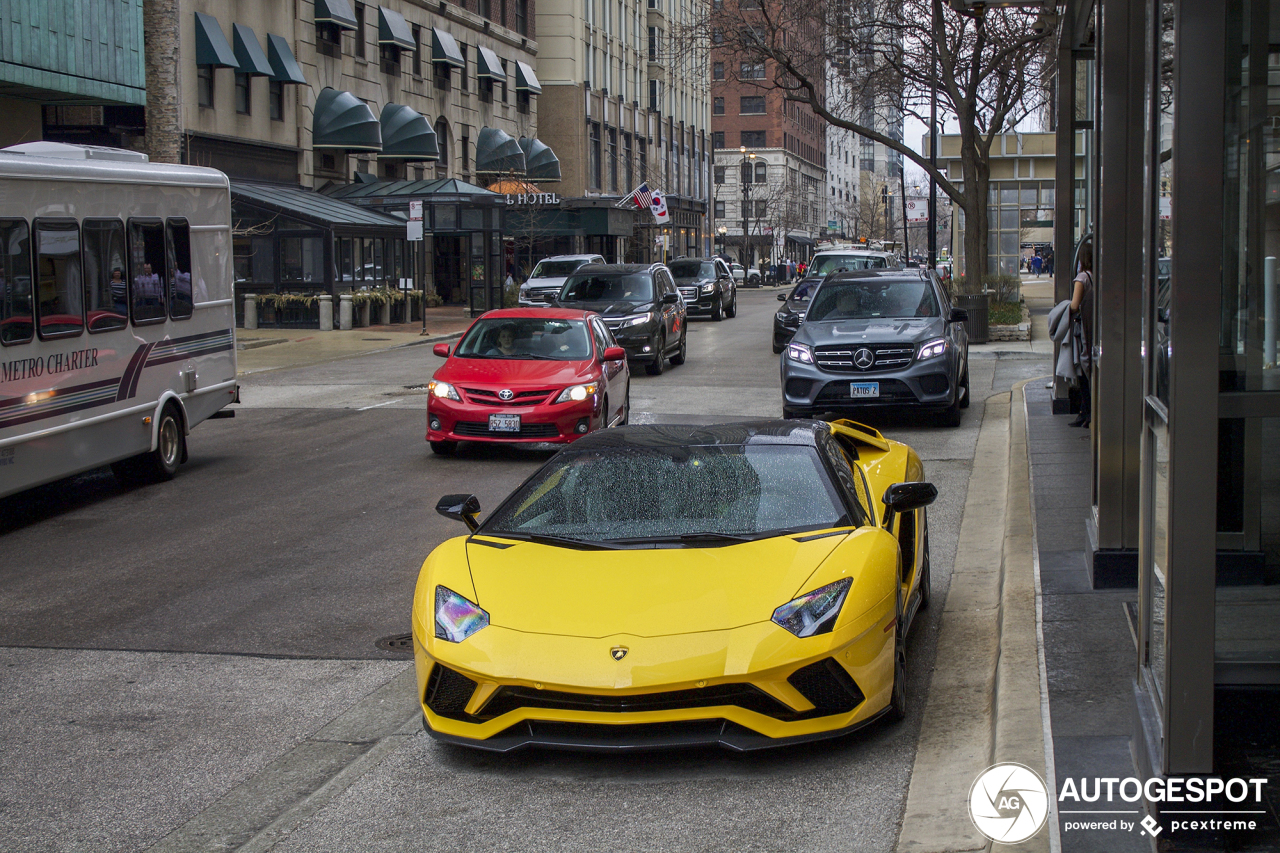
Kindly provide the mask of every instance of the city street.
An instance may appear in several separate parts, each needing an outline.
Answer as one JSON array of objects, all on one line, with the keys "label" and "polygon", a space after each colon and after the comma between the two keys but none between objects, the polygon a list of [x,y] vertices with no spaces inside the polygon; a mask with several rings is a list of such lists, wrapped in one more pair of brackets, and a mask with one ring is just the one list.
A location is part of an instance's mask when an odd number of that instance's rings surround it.
[{"label": "city street", "polygon": [[[539,752],[494,756],[440,745],[422,733],[408,654],[377,643],[407,634],[413,587],[421,561],[434,546],[465,529],[433,512],[440,494],[471,491],[488,511],[551,455],[548,450],[464,446],[456,458],[435,457],[424,442],[425,384],[440,361],[427,346],[409,346],[324,363],[244,374],[235,419],[208,421],[188,436],[190,459],[171,483],[125,489],[104,469],[0,501],[0,655],[4,676],[0,721],[7,770],[0,780],[0,848],[25,851],[246,850],[310,851],[491,850],[893,850],[902,817],[943,607],[922,612],[908,648],[910,714],[902,724],[880,723],[840,740],[743,756],[714,750],[610,756]],[[654,378],[637,369],[631,393],[633,423],[706,423],[780,415],[778,358],[769,349],[776,290],[741,290],[737,319],[690,321],[688,362]],[[985,399],[1050,370],[1046,359],[1028,353],[974,352],[971,358],[972,405],[956,430],[909,418],[871,420],[874,426],[916,448],[940,494],[929,515],[935,601],[945,601]]]}]

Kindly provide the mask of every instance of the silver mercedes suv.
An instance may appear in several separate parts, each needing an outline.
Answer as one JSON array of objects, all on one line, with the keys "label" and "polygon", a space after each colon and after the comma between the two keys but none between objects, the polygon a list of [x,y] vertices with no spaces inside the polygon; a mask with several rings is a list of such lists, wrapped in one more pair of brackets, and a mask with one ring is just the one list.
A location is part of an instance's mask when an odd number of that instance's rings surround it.
[{"label": "silver mercedes suv", "polygon": [[781,357],[784,418],[819,417],[831,412],[844,416],[871,409],[921,409],[938,413],[946,425],[959,426],[962,408],[969,406],[968,340],[965,325],[967,312],[952,307],[934,272],[922,269],[882,270],[835,273],[826,277],[812,295],[803,321]]}]

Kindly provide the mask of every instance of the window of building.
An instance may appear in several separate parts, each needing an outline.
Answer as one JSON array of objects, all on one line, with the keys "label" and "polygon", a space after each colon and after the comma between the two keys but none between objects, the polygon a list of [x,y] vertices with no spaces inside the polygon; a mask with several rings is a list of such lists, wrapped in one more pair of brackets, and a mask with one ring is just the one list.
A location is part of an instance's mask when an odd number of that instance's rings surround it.
[{"label": "window of building", "polygon": [[722,30],[718,27],[712,29],[712,44],[724,44],[724,36]]},{"label": "window of building", "polygon": [[725,131],[712,131],[712,149],[722,149],[726,147],[725,142]]},{"label": "window of building", "polygon": [[464,129],[461,135],[460,140],[459,152],[460,160],[459,164],[461,172],[465,175],[469,175],[471,169],[470,165],[471,159],[470,143],[469,132]]},{"label": "window of building", "polygon": [[767,216],[767,212],[768,202],[763,200],[756,200],[754,203],[754,215],[758,218],[763,218]]},{"label": "window of building", "polygon": [[713,65],[713,80],[725,80],[724,66],[724,62],[715,62]]},{"label": "window of building", "polygon": [[656,112],[661,111],[661,82],[652,78],[649,82],[649,110]]},{"label": "window of building", "polygon": [[714,183],[719,184],[724,184],[726,181],[726,172],[727,170],[725,166],[714,166]]},{"label": "window of building", "polygon": [[589,180],[591,189],[600,189],[602,181],[601,154],[601,130],[599,122],[590,122],[589,127]]},{"label": "window of building", "polygon": [[251,79],[249,75],[237,73],[235,76],[235,101],[237,113],[245,115],[251,114],[251,87],[250,83]]},{"label": "window of building", "polygon": [[721,200],[716,200],[714,203],[714,216],[718,219],[722,219],[726,217],[726,202]]},{"label": "window of building", "polygon": [[755,165],[755,183],[767,183],[767,178],[768,170],[767,163],[757,161]]},{"label": "window of building", "polygon": [[398,77],[401,72],[400,58],[401,54],[401,49],[395,45],[385,45],[379,45],[379,50],[380,68],[382,73]]},{"label": "window of building", "polygon": [[724,97],[713,97],[713,115],[720,116],[725,115],[725,110]]},{"label": "window of building", "polygon": [[[432,64],[434,65],[433,84],[435,89],[444,92],[448,92],[451,88],[451,66],[444,62],[437,62]],[[465,68],[464,70],[464,79],[465,77]]]},{"label": "window of building", "polygon": [[646,180],[648,176],[647,169],[647,140],[643,138],[637,138],[636,142],[637,146],[637,166],[638,170],[637,177],[638,182]]},{"label": "window of building", "polygon": [[608,189],[612,191],[616,191],[618,187],[618,134],[616,129],[611,127],[608,131],[609,184]]},{"label": "window of building", "polygon": [[421,28],[417,25],[412,25],[411,28],[413,41],[415,46],[411,54],[410,70],[413,76],[417,77],[421,77]]},{"label": "window of building", "polygon": [[623,149],[623,159],[625,187],[628,189],[634,186],[634,168],[633,159],[632,138],[630,134],[624,133],[622,137]]},{"label": "window of building", "polygon": [[336,23],[329,22],[316,22],[316,44],[317,52],[325,56],[336,57],[341,57],[341,30]]},{"label": "window of building", "polygon": [[197,83],[198,105],[202,107],[213,107],[214,71],[213,66],[202,65],[197,67]]},{"label": "window of building", "polygon": [[269,110],[271,119],[277,121],[283,121],[284,115],[284,85],[283,81],[273,80],[269,80]]},{"label": "window of building", "polygon": [[365,25],[365,6],[358,2],[354,4],[354,12],[356,23],[356,27],[353,31],[354,44],[353,55],[358,58],[363,59],[366,57],[366,47],[365,42],[366,38]]},{"label": "window of building", "polygon": [[500,63],[503,75],[503,79],[497,83],[502,103],[508,103],[508,84],[506,81],[509,79],[508,74],[508,64],[506,59],[500,59]]},{"label": "window of building", "polygon": [[531,107],[531,97],[529,92],[521,90],[516,90],[516,104],[517,112],[521,114],[529,114]]},{"label": "window of building", "polygon": [[766,147],[766,131],[761,130],[751,131],[743,130],[740,136],[740,145],[749,148],[762,148]]},{"label": "window of building", "polygon": [[437,139],[439,158],[435,164],[436,178],[445,178],[449,177],[450,157],[450,142],[451,138],[448,123],[442,118],[437,121],[434,128]]},{"label": "window of building", "polygon": [[761,0],[739,0],[739,10],[761,10]]},{"label": "window of building", "polygon": [[740,96],[740,114],[763,114],[766,112],[765,101],[765,96]]},{"label": "window of building", "polygon": [[657,62],[659,59],[661,32],[657,27],[648,27],[648,58],[650,62]]},{"label": "window of building", "polygon": [[469,91],[469,67],[468,48],[466,44],[459,43],[459,49],[463,62],[463,66],[459,69],[460,73],[460,82],[459,86],[460,90],[464,92]]},{"label": "window of building", "polygon": [[740,64],[740,79],[765,79],[765,65],[761,62],[744,62]]},{"label": "window of building", "polygon": [[528,36],[528,0],[515,0],[515,26],[516,32],[523,36]]}]

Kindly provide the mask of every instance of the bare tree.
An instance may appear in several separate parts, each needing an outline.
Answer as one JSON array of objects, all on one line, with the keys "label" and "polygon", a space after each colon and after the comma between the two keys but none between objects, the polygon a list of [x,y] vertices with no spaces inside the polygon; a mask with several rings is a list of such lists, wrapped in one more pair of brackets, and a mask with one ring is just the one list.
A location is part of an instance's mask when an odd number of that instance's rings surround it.
[{"label": "bare tree", "polygon": [[[992,142],[1039,110],[1047,95],[1043,82],[1051,77],[1052,50],[1046,49],[1051,30],[1032,13],[1016,8],[980,8],[958,12],[941,0],[854,0],[853,4],[834,0],[788,3],[777,0],[716,0],[706,22],[712,44],[744,62],[765,62],[770,73],[755,85],[782,92],[786,111],[802,108],[801,122],[811,115],[882,144],[919,165],[965,214],[965,289],[978,291],[987,268],[987,203]],[[929,100],[936,79],[940,127],[950,120],[959,122],[962,181],[953,183],[943,171],[931,169],[928,158],[881,129],[885,112],[913,115],[928,124]],[[849,81],[847,102],[827,100],[825,80],[829,62]]]}]

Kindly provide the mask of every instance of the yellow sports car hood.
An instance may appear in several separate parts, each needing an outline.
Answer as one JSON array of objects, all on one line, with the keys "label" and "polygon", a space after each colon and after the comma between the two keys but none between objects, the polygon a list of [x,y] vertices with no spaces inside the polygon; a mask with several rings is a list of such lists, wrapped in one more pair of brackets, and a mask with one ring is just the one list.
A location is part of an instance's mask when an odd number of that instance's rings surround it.
[{"label": "yellow sports car hood", "polygon": [[[769,620],[774,610],[807,590],[800,587],[847,536],[843,534],[821,536],[819,532],[777,537],[728,546],[613,550],[581,550],[494,538],[488,541],[511,547],[493,547],[469,541],[466,548],[478,604],[490,614],[491,624],[525,632],[596,638],[622,634],[645,637],[724,630]],[[861,566],[849,566],[851,575]]]}]

